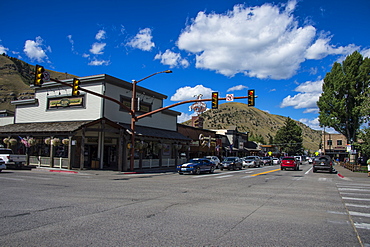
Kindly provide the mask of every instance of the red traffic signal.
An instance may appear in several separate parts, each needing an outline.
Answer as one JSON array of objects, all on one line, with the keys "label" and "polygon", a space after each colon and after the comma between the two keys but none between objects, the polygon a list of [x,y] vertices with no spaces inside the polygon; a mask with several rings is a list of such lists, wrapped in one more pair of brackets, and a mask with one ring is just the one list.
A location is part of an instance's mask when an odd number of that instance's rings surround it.
[{"label": "red traffic signal", "polygon": [[255,90],[248,90],[248,106],[255,106]]}]

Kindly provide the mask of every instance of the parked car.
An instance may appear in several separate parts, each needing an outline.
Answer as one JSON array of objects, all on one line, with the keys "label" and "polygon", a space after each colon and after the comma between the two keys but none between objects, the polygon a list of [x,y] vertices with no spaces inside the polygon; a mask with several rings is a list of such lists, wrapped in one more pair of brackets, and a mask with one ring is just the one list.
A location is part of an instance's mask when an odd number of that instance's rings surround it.
[{"label": "parked car", "polygon": [[227,157],[221,162],[220,166],[220,170],[226,169],[231,170],[236,170],[237,168],[242,169],[243,163],[242,165],[242,160],[238,157]]},{"label": "parked car", "polygon": [[299,164],[297,160],[293,157],[289,156],[285,157],[284,156],[281,160],[280,167],[281,165],[281,170],[286,170],[288,168],[292,168],[294,170],[299,170]]},{"label": "parked car", "polygon": [[25,165],[26,163],[26,155],[14,154],[12,150],[13,149],[4,148],[0,148],[0,157],[5,163],[5,164],[8,168],[12,167],[17,168],[19,168]]},{"label": "parked car", "polygon": [[294,157],[301,166],[302,163],[302,157],[300,156],[294,156]]},{"label": "parked car", "polygon": [[209,160],[213,163],[214,163],[217,169],[219,166],[220,161],[218,157],[216,156],[205,156],[204,158]]},{"label": "parked car", "polygon": [[275,157],[274,157],[272,161],[273,163],[273,165],[279,165],[280,163],[280,159]]},{"label": "parked car", "polygon": [[213,173],[215,169],[215,164],[210,161],[210,160],[202,158],[194,158],[192,159],[191,159],[187,162],[183,164],[177,166],[177,172],[180,174],[189,173],[198,175],[202,172],[206,172]]},{"label": "parked car", "polygon": [[272,157],[266,156],[267,157],[263,157],[262,160],[261,158],[263,165],[273,165],[272,161]]},{"label": "parked car", "polygon": [[326,155],[322,155],[322,156],[315,157],[313,161],[313,172],[317,172],[319,170],[326,170],[332,173],[334,169],[333,166],[333,162],[330,156]]},{"label": "parked car", "polygon": [[244,168],[247,167],[260,167],[262,162],[261,161],[260,157],[258,156],[249,156],[242,158],[242,163]]},{"label": "parked car", "polygon": [[7,168],[5,164],[5,161],[4,160],[0,158],[0,172],[5,169]]}]

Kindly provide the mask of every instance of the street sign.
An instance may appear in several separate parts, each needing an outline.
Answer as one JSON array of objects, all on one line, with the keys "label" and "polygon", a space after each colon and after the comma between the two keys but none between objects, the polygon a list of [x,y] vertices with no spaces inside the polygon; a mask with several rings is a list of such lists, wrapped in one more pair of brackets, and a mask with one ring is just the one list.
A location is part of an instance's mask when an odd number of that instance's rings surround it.
[{"label": "street sign", "polygon": [[227,94],[226,97],[226,101],[230,101],[229,102],[234,100],[234,94]]}]

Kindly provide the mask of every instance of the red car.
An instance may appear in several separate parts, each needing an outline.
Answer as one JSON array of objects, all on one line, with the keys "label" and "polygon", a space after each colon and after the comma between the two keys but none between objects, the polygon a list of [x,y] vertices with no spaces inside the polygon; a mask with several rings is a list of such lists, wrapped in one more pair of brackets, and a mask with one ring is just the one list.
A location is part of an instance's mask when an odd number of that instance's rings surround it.
[{"label": "red car", "polygon": [[292,168],[293,170],[297,170],[298,172],[299,168],[299,164],[297,160],[293,157],[287,156],[289,157],[283,157],[281,160],[281,165],[280,163],[281,169],[282,170],[286,170],[286,168]]}]

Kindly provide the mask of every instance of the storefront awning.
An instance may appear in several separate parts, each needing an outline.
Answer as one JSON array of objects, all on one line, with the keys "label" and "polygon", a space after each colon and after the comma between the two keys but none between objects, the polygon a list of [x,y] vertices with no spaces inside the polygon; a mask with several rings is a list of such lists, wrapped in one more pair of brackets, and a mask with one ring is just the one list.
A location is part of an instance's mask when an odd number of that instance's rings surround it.
[{"label": "storefront awning", "polygon": [[35,134],[54,133],[70,133],[78,130],[82,126],[93,121],[67,121],[65,122],[54,122],[32,123],[19,123],[6,125],[0,127],[0,134],[13,135],[20,135],[24,134],[31,135]]},{"label": "storefront awning", "polygon": [[[191,139],[185,136],[180,133],[175,131],[153,128],[142,126],[135,125],[135,131],[136,137],[140,137],[141,136],[145,137],[158,138],[169,139],[183,141],[191,141]],[[127,124],[119,124],[130,131],[131,134],[130,126]]]}]

